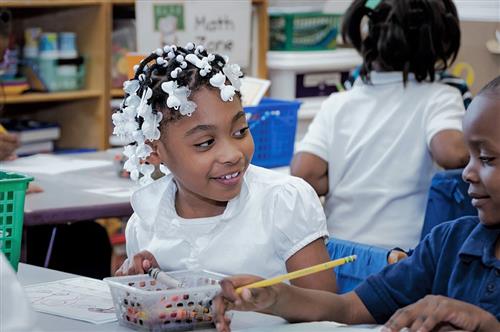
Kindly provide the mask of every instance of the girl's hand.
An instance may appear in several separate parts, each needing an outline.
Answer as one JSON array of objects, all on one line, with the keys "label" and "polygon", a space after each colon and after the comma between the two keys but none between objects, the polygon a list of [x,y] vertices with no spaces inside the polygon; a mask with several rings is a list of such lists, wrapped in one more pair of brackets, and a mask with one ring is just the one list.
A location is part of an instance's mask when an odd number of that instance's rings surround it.
[{"label": "girl's hand", "polygon": [[42,188],[39,186],[32,183],[29,183],[26,193],[27,194],[39,193],[43,192],[43,188]]},{"label": "girl's hand", "polygon": [[0,160],[8,160],[15,159],[13,153],[14,155],[14,151],[18,148],[20,144],[19,140],[16,135],[12,134],[4,133],[0,133]]},{"label": "girl's hand", "polygon": [[273,305],[276,301],[277,295],[273,286],[269,287],[249,289],[245,289],[239,294],[235,293],[238,287],[246,285],[262,280],[262,278],[248,275],[244,275],[240,276],[236,276],[224,279],[220,283],[221,289],[221,293],[214,298],[216,325],[218,332],[230,332],[230,319],[225,316],[225,313],[230,310],[249,311],[265,311]]},{"label": "girl's hand", "polygon": [[134,255],[132,259],[127,259],[122,265],[115,273],[115,276],[119,276],[139,274],[145,274],[150,268],[155,267],[159,267],[158,263],[152,253],[146,250],[144,250]]},{"label": "girl's hand", "polygon": [[470,331],[500,331],[500,322],[490,313],[474,305],[457,300],[442,296],[428,295],[417,302],[404,308],[398,310],[389,320],[385,325],[383,331],[399,331],[403,328],[407,327],[412,331],[427,332],[443,326],[450,325],[455,329]]}]

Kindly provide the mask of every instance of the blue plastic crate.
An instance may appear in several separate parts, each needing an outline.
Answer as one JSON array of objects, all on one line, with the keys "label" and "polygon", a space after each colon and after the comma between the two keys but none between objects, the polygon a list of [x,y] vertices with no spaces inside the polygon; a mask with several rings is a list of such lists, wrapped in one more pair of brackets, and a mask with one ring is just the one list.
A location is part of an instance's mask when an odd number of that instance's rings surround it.
[{"label": "blue plastic crate", "polygon": [[244,110],[247,116],[249,127],[255,143],[255,152],[252,160],[252,164],[263,167],[269,168],[289,165],[293,155],[297,122],[297,114],[301,103],[297,101],[288,101],[264,98],[258,106],[245,107]]}]

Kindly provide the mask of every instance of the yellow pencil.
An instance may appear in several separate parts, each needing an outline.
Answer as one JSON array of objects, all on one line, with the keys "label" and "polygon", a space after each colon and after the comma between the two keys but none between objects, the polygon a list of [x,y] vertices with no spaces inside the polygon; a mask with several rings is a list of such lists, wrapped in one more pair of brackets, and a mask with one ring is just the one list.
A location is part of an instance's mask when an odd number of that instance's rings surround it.
[{"label": "yellow pencil", "polygon": [[1,123],[0,125],[0,134],[7,133],[7,131],[2,125]]},{"label": "yellow pencil", "polygon": [[236,291],[239,295],[244,288],[254,288],[265,287],[277,284],[285,280],[290,280],[294,279],[315,273],[336,267],[342,265],[346,263],[353,262],[357,257],[356,255],[352,255],[346,257],[319,264],[275,277],[268,279],[263,280],[244,286],[237,288]]}]

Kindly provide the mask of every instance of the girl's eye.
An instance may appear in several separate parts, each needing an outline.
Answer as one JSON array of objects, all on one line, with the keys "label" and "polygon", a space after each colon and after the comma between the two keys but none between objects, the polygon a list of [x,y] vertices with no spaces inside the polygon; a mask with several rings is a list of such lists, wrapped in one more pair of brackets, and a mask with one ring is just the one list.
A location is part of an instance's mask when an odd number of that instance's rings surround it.
[{"label": "girl's eye", "polygon": [[488,165],[489,164],[496,159],[494,157],[480,156],[479,155],[479,160],[484,164]]},{"label": "girl's eye", "polygon": [[235,132],[234,136],[239,137],[244,137],[246,134],[249,128],[248,126],[246,127],[245,127]]},{"label": "girl's eye", "polygon": [[194,144],[194,146],[202,148],[206,148],[211,146],[214,142],[215,141],[214,139],[210,139],[208,140],[198,144]]}]

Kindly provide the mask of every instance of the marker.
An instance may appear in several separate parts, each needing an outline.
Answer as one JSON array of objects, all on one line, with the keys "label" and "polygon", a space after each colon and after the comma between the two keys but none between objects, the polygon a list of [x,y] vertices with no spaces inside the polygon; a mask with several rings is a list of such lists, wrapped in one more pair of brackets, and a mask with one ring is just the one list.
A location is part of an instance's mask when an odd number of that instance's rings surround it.
[{"label": "marker", "polygon": [[172,277],[165,272],[162,271],[158,268],[150,268],[147,273],[153,278],[169,288],[180,288],[182,287],[182,283],[176,279]]}]

